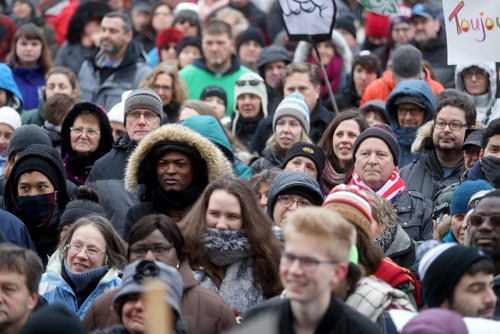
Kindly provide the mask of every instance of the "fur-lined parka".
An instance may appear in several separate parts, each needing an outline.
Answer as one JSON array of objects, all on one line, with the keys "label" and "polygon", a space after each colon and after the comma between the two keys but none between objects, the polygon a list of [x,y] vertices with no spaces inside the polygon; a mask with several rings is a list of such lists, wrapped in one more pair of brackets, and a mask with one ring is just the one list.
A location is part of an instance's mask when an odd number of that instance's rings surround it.
[{"label": "fur-lined parka", "polygon": [[[204,137],[187,127],[177,124],[169,124],[161,127],[148,134],[140,143],[130,157],[126,170],[125,177],[125,185],[127,190],[133,192],[137,191],[139,185],[145,185],[144,192],[141,197],[141,202],[132,207],[127,214],[124,232],[124,236],[128,238],[128,233],[133,224],[146,214],[157,213],[166,213],[172,208],[168,207],[168,203],[159,203],[153,193],[153,187],[157,186],[158,181],[156,174],[148,171],[148,159],[152,159],[148,154],[154,149],[163,145],[171,145],[186,146],[197,151],[206,165],[206,170],[200,170],[202,167],[193,163],[193,167],[200,173],[206,173],[208,183],[204,185],[201,190],[200,195],[206,185],[223,176],[233,176],[232,168],[230,163],[219,149],[214,144]],[[194,201],[184,208],[188,209]],[[176,220],[183,217],[171,217]]]}]

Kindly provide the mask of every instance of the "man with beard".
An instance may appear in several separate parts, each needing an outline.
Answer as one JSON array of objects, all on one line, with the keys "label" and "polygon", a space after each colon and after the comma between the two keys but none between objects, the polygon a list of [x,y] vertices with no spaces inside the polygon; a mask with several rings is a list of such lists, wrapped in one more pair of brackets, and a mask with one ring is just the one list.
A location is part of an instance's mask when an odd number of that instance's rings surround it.
[{"label": "man with beard", "polygon": [[[467,227],[469,233],[471,245],[480,248],[491,256],[494,261],[494,273],[495,277],[493,283],[493,290],[498,298],[500,295],[500,207],[498,204],[500,200],[500,190],[495,190],[482,197],[476,205],[474,210],[469,217],[469,223]],[[494,319],[499,321],[500,317],[500,306],[498,302],[496,303]]]},{"label": "man with beard", "polygon": [[211,20],[205,26],[202,39],[202,46],[204,57],[196,60],[192,64],[185,67],[178,73],[186,83],[189,88],[189,99],[198,99],[205,88],[212,85],[217,85],[224,89],[228,98],[226,108],[228,115],[234,110],[234,89],[235,83],[241,75],[250,71],[248,68],[242,65],[234,53],[234,45],[231,27],[225,22],[218,20]]},{"label": "man with beard", "polygon": [[132,40],[132,26],[129,18],[124,14],[116,12],[111,12],[104,16],[101,22],[101,36],[100,47],[92,57],[86,59],[81,66],[78,76],[83,100],[87,100],[103,106],[106,110],[110,110],[113,106],[120,102],[122,93],[127,90],[131,90],[136,89],[151,69],[146,63],[146,58],[145,53],[141,45]]},{"label": "man with beard", "polygon": [[[465,130],[474,126],[476,118],[476,112],[474,107],[466,97],[462,96],[450,96],[439,101],[437,107],[436,115],[434,119],[434,123],[429,124],[419,134],[418,141],[423,149],[420,158],[402,169],[400,175],[404,179],[407,186],[424,194],[427,198],[432,199],[439,190],[451,184],[459,181],[461,175],[464,171],[463,158],[463,154],[461,148],[464,142]],[[419,138],[426,137],[425,131],[432,133],[432,137],[426,138]]]},{"label": "man with beard", "polygon": [[453,310],[465,317],[477,317],[489,319],[493,318],[495,305],[497,298],[492,288],[494,278],[493,275],[495,266],[491,258],[483,250],[454,243],[441,244],[430,250],[424,255],[419,263],[418,269],[422,282],[422,295],[425,305],[430,308],[443,308]]}]

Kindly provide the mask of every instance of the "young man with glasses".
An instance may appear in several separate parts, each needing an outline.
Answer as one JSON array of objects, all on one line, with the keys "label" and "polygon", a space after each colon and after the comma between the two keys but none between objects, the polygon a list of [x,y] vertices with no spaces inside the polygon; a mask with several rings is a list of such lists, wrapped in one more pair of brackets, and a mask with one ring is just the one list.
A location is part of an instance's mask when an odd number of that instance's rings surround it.
[{"label": "young man with glasses", "polygon": [[355,236],[354,228],[341,215],[324,208],[305,208],[293,213],[284,229],[285,244],[280,263],[280,278],[286,292],[286,298],[270,300],[258,306],[244,318],[243,329],[261,325],[268,319],[267,329],[271,333],[379,333],[377,326],[362,315],[334,297],[332,293],[332,288],[339,284],[346,277],[348,270],[348,262],[351,246]]},{"label": "young man with glasses", "polygon": [[386,105],[386,110],[389,116],[391,127],[398,141],[399,151],[399,162],[398,167],[401,168],[410,163],[419,156],[411,152],[411,147],[417,135],[418,129],[427,122],[432,120],[435,111],[436,101],[434,94],[430,86],[424,80],[403,80],[394,89],[389,96]]},{"label": "young man with glasses", "polygon": [[147,134],[161,126],[163,115],[163,104],[161,98],[153,90],[146,88],[134,90],[125,101],[124,112],[125,116],[124,123],[126,133],[114,144],[113,149],[100,159],[96,161],[87,179],[86,183],[92,186],[98,192],[101,203],[109,219],[119,234],[122,234],[125,221],[125,217],[128,209],[138,202],[137,194],[133,194],[125,190],[123,178],[127,161],[130,155],[137,145]]},{"label": "young man with glasses", "polygon": [[438,191],[453,183],[458,182],[462,174],[465,170],[463,162],[463,154],[461,149],[464,142],[466,129],[474,127],[476,119],[476,113],[474,107],[468,99],[464,96],[457,95],[441,99],[438,103],[434,120],[434,124],[430,135],[428,141],[432,139],[433,149],[422,147],[420,158],[401,170],[400,174],[409,188],[420,192],[426,197],[430,199],[434,198]]}]

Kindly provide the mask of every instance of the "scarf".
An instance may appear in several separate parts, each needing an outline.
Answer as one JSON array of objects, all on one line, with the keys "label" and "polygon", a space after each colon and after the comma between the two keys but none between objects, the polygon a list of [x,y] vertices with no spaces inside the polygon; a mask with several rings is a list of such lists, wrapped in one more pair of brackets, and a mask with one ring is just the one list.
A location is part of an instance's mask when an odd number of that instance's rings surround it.
[{"label": "scarf", "polygon": [[396,224],[392,224],[385,228],[381,235],[378,236],[373,242],[373,243],[381,248],[385,254],[392,244],[395,238],[397,230],[397,226]]},{"label": "scarf", "polygon": [[164,212],[171,209],[182,209],[186,208],[190,206],[196,201],[203,191],[203,186],[193,184],[184,190],[177,192],[167,192],[157,183],[152,186],[152,194],[154,203],[156,204],[158,208],[163,208]]},{"label": "scarf", "polygon": [[336,171],[331,162],[327,160],[325,166],[322,176],[323,185],[324,193],[327,194],[336,186],[340,184],[344,184],[350,181],[351,177],[352,177],[353,169],[343,173]]},{"label": "scarf", "polygon": [[[394,171],[384,185],[377,191],[375,193],[379,196],[393,202],[406,190],[406,186],[403,180],[399,175],[398,171],[398,167],[395,167]],[[373,192],[373,190],[361,180],[361,178],[355,171],[349,184],[350,185],[356,185],[363,190]]]},{"label": "scarf", "polygon": [[70,269],[68,265],[66,260],[63,261],[64,267],[64,272],[66,277],[70,281],[66,282],[73,288],[74,292],[78,295],[93,283],[99,282],[106,273],[108,272],[109,268],[108,266],[102,266],[88,271],[82,272],[75,272]]},{"label": "scarf", "polygon": [[[334,55],[330,61],[325,67],[326,74],[333,92],[335,92],[340,84],[342,73],[343,60],[341,56],[336,53],[336,50]],[[323,71],[319,71],[321,86],[321,91],[320,95],[323,99],[323,97],[328,97],[328,90],[326,86],[326,82],[322,72]],[[320,68],[319,64],[311,54],[306,62],[316,65]]]},{"label": "scarf", "polygon": [[206,248],[207,253],[211,262],[217,265],[226,266],[225,274],[219,287],[217,287],[207,274],[202,271],[194,271],[193,274],[201,285],[217,293],[228,303],[232,310],[241,314],[263,300],[262,288],[256,283],[253,267],[253,258],[250,244],[248,239],[244,230],[232,231],[221,231],[211,228],[206,228],[205,236],[203,240]]}]

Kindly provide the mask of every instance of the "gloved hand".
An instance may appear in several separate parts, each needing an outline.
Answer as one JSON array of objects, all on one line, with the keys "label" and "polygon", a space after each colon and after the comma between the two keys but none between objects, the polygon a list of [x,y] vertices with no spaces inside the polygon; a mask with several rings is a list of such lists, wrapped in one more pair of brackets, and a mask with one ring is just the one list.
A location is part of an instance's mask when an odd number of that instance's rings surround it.
[{"label": "gloved hand", "polygon": [[487,156],[481,158],[481,168],[487,179],[487,181],[491,183],[496,189],[500,188],[500,158],[493,156]]}]

